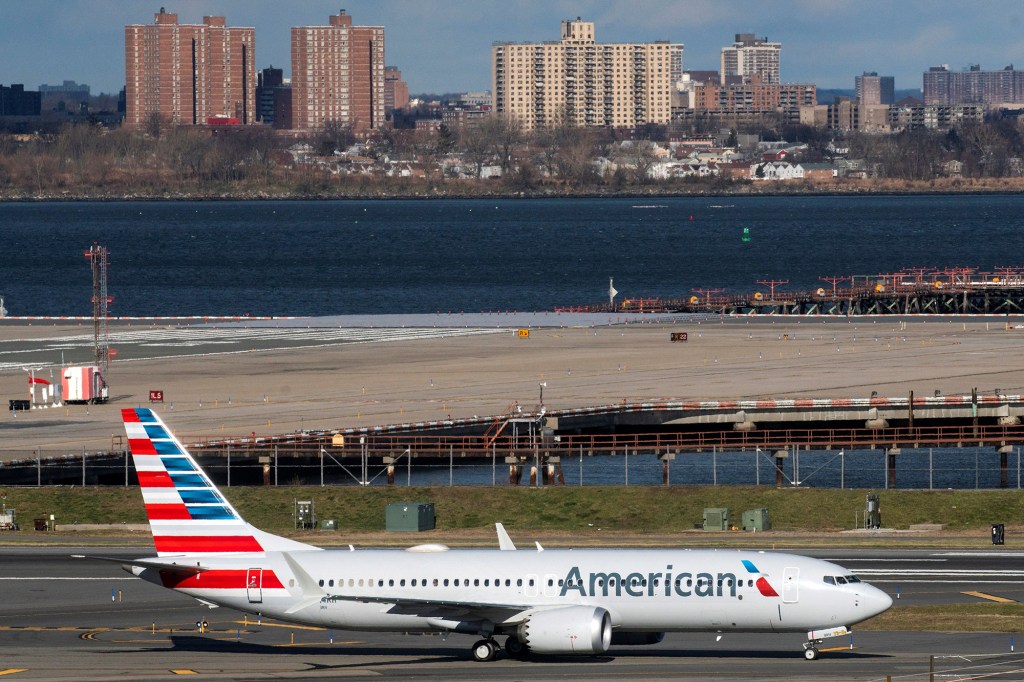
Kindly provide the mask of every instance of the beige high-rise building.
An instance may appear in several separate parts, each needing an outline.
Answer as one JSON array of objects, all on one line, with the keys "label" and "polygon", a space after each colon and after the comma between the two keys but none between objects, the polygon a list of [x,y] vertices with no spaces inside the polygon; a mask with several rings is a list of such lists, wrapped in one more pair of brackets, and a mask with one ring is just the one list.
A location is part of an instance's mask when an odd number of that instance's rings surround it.
[{"label": "beige high-rise building", "polygon": [[330,17],[328,26],[293,27],[291,33],[292,77],[291,81],[293,126],[297,131],[321,128],[328,122],[337,122],[359,130],[378,128],[385,122],[385,28],[378,26],[353,26],[351,17],[342,9],[339,14]]},{"label": "beige high-rise building", "polygon": [[498,42],[492,46],[492,88],[495,114],[517,118],[527,130],[566,123],[570,125],[592,127],[632,127],[649,123],[668,123],[671,118],[671,99],[675,81],[681,77],[683,45],[660,41],[638,44],[599,44],[595,42],[594,22],[584,22],[579,18],[561,23],[561,38],[559,42],[529,43]]},{"label": "beige high-rise building", "polygon": [[162,7],[153,24],[125,26],[126,86],[126,126],[139,127],[154,115],[175,125],[205,125],[212,119],[235,119],[244,124],[255,123],[256,58],[254,28],[227,27],[224,16],[205,16],[202,24],[178,24],[178,14],[165,12]]},{"label": "beige high-rise building", "polygon": [[722,48],[721,59],[721,81],[723,85],[733,82],[729,77],[738,77],[741,82],[748,82],[750,77],[756,75],[760,77],[763,84],[780,84],[780,65],[781,43],[775,42],[768,42],[767,38],[756,38],[752,33],[735,34],[735,43],[731,46]]}]

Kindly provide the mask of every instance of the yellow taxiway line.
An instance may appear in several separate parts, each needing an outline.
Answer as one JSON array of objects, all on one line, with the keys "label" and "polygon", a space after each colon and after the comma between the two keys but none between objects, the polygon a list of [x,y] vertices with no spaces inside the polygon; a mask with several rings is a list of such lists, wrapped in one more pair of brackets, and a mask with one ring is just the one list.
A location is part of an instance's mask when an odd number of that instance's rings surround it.
[{"label": "yellow taxiway line", "polygon": [[961,594],[999,603],[1017,603],[1016,600],[1011,599],[988,594],[986,593],[974,591],[965,591]]}]

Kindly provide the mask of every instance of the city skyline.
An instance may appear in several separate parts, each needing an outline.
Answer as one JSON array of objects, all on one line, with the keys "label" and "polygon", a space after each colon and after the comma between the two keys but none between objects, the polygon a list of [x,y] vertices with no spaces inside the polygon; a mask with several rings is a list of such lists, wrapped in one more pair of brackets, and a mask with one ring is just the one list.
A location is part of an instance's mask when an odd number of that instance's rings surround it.
[{"label": "city skyline", "polygon": [[648,42],[660,40],[683,43],[685,70],[718,70],[722,47],[731,45],[736,33],[751,33],[782,44],[781,79],[782,83],[814,83],[823,88],[853,89],[854,78],[867,70],[894,77],[896,89],[922,88],[922,75],[929,67],[947,64],[954,71],[979,63],[984,70],[998,70],[1010,64],[1024,65],[1024,5],[1010,0],[974,3],[915,0],[900,2],[829,0],[785,0],[767,5],[749,0],[639,0],[635,2],[561,1],[480,2],[455,6],[438,0],[350,0],[346,2],[315,0],[286,5],[269,0],[46,0],[5,5],[5,21],[0,28],[0,84],[24,83],[29,90],[70,79],[90,85],[94,94],[118,92],[124,85],[124,26],[151,23],[161,6],[178,14],[182,23],[201,23],[204,15],[225,15],[229,26],[256,28],[256,68],[279,67],[290,77],[290,30],[292,26],[323,25],[343,6],[359,25],[382,25],[387,31],[386,63],[400,67],[412,93],[490,90],[490,50],[494,41],[558,41],[560,21],[579,16],[594,23],[597,42]]}]

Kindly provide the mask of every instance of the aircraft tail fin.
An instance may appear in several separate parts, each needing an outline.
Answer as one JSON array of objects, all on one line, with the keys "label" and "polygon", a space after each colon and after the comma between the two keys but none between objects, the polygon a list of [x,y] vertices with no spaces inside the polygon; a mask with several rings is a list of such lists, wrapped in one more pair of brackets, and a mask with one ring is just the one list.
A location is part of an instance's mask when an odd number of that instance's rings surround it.
[{"label": "aircraft tail fin", "polygon": [[261,531],[247,523],[224,496],[155,412],[147,408],[122,409],[123,419],[158,556],[254,553],[318,549],[312,546]]}]

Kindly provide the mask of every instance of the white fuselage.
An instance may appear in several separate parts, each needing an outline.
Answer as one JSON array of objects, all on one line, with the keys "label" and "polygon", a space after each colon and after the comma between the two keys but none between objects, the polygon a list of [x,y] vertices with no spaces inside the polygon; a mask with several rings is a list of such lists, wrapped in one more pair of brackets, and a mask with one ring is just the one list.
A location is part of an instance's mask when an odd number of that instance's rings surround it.
[{"label": "white fuselage", "polygon": [[[732,550],[461,550],[426,552],[393,550],[319,551],[290,551],[290,558],[303,569],[298,574],[279,551],[249,556],[188,557],[216,568],[182,584],[170,584],[153,568],[135,570],[141,577],[216,604],[293,622],[340,629],[395,631],[459,630],[459,605],[471,605],[476,615],[484,611],[497,628],[524,609],[541,610],[570,605],[600,606],[608,611],[615,631],[703,631],[802,632],[848,626],[879,614],[893,604],[890,597],[873,586],[854,580],[851,572],[829,562],[796,555]],[[219,585],[216,572],[245,572],[245,587]]]}]

